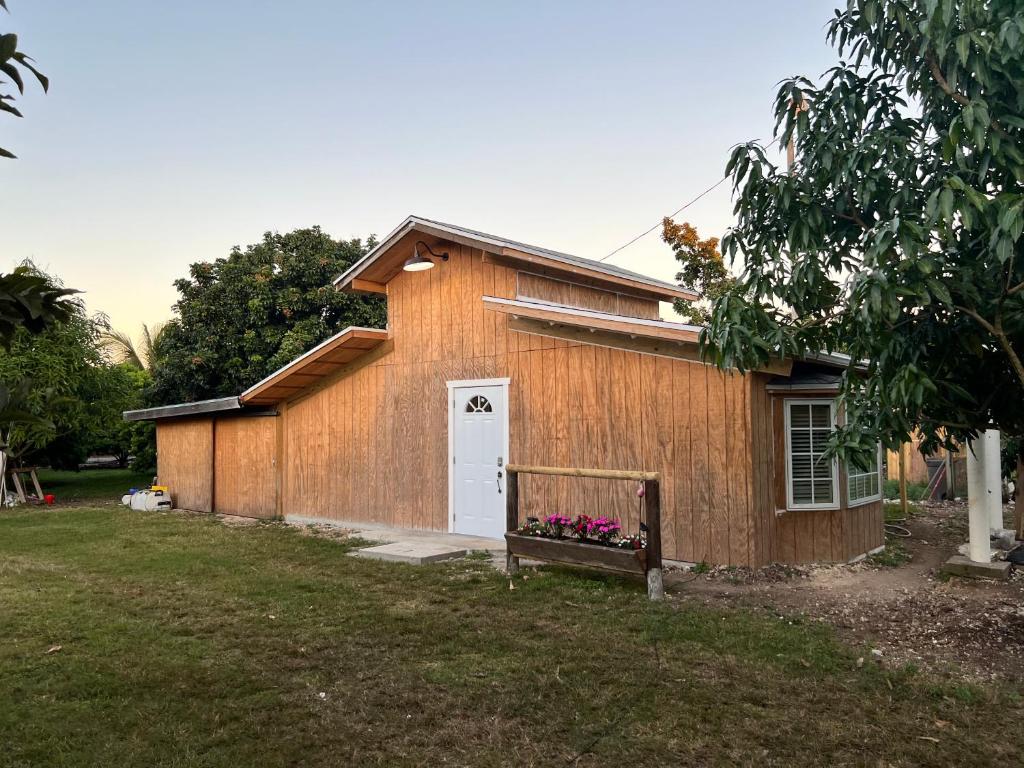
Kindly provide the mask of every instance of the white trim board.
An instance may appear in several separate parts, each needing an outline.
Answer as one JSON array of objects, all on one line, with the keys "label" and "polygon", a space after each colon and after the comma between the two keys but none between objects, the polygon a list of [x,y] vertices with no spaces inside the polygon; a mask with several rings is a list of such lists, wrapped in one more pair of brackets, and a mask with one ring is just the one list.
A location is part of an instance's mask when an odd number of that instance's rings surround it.
[{"label": "white trim board", "polygon": [[[827,504],[810,503],[806,504],[794,504],[793,499],[793,491],[790,405],[819,405],[828,404],[830,411],[830,428],[833,432],[836,428],[836,407],[835,400],[827,397],[818,398],[785,398],[783,402],[785,438],[786,504],[787,510],[835,510],[841,508],[839,474],[840,468],[837,459],[833,458],[831,462],[832,468],[833,503]],[[813,433],[813,420],[810,429]]]},{"label": "white trim board", "polygon": [[[506,377],[497,378],[466,380],[455,380],[446,382],[448,417],[447,483],[448,489],[448,533],[454,533],[454,421],[455,417],[454,402],[454,389],[465,388],[498,386],[503,389],[504,410],[503,419],[504,436],[503,443],[503,466],[507,467],[510,462],[509,452],[510,448],[510,418],[511,404],[509,400],[510,388],[510,378]],[[507,469],[504,474],[507,480]]]}]

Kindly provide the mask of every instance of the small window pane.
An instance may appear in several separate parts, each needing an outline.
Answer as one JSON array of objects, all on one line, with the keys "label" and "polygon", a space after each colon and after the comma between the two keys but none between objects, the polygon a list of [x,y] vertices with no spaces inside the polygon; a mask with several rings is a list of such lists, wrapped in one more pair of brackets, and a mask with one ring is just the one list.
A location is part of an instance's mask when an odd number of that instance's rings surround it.
[{"label": "small window pane", "polygon": [[493,410],[491,405],[487,398],[479,395],[474,395],[469,400],[465,408],[465,412],[470,413],[491,413]]},{"label": "small window pane", "polygon": [[833,501],[833,484],[830,478],[825,480],[814,480],[814,503],[819,504],[831,504]]},{"label": "small window pane", "polygon": [[878,451],[867,459],[867,467],[862,468],[850,461],[846,466],[847,473],[848,501],[854,503],[868,501],[880,498],[880,485]]},{"label": "small window pane", "polygon": [[812,460],[810,455],[793,455],[791,459],[791,473],[794,480],[801,479],[811,479],[812,475]]},{"label": "small window pane", "polygon": [[816,428],[825,428],[831,430],[832,426],[831,421],[831,406],[826,404],[824,405],[816,405],[811,406],[813,413],[813,426]]},{"label": "small window pane", "polygon": [[794,478],[792,485],[793,502],[797,504],[809,504],[813,503],[812,488],[812,483],[808,480],[795,480]]},{"label": "small window pane", "polygon": [[790,419],[792,428],[808,428],[810,425],[810,405],[791,405]]},{"label": "small window pane", "polygon": [[812,433],[813,437],[813,449],[815,453],[820,453],[824,451],[831,435],[831,430],[814,429]]}]

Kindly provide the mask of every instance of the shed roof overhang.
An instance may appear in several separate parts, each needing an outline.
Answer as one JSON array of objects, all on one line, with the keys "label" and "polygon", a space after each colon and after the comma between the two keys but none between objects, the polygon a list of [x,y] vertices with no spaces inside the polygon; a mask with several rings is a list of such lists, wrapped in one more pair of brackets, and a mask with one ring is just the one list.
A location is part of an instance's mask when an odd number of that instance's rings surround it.
[{"label": "shed roof overhang", "polygon": [[150,408],[133,410],[123,412],[123,420],[128,421],[140,421],[187,417],[220,412],[241,411],[243,407],[237,396],[219,398]]},{"label": "shed roof overhang", "polygon": [[310,350],[270,375],[241,394],[238,399],[244,405],[272,405],[296,396],[303,390],[329,376],[387,340],[389,335],[387,330],[353,327],[349,327]]},{"label": "shed roof overhang", "polygon": [[[636,318],[568,307],[492,297],[483,297],[485,308],[510,315],[509,328],[517,331],[631,350],[639,352],[702,362],[699,346],[700,327],[667,321]],[[769,363],[758,371],[786,376],[791,372],[792,360],[778,360]]]},{"label": "shed roof overhang", "polygon": [[410,216],[358,262],[335,280],[335,285],[341,290],[386,293],[386,283],[400,272],[406,259],[411,256],[416,241],[422,239],[432,247],[451,242],[483,250],[488,260],[532,271],[539,271],[610,290],[659,301],[671,301],[677,298],[693,301],[700,297],[693,291],[611,265],[514,241],[461,227],[414,216]]}]

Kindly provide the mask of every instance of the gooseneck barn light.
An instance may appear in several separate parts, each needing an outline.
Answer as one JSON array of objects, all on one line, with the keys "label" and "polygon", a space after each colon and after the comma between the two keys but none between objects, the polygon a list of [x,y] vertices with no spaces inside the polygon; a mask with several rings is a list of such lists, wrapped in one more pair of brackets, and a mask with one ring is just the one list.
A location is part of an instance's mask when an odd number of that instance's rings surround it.
[{"label": "gooseneck barn light", "polygon": [[420,254],[420,245],[433,257],[442,261],[446,261],[450,258],[447,252],[441,253],[435,253],[428,244],[421,240],[415,243],[413,256],[406,260],[403,267],[404,271],[423,271],[434,267],[434,262]]}]

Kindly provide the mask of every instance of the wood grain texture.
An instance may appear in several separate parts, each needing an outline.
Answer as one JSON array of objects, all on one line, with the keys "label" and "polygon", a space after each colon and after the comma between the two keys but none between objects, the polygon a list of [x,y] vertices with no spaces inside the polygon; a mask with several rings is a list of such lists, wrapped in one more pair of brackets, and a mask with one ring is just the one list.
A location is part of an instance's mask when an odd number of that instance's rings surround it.
[{"label": "wood grain texture", "polygon": [[213,418],[208,417],[194,419],[157,421],[157,442],[158,482],[169,487],[173,503],[176,508],[205,512],[211,512],[213,508]]},{"label": "wood grain texture", "polygon": [[277,478],[275,468],[275,458],[277,450],[277,427],[280,417],[241,417],[226,419],[216,419],[214,423],[215,433],[214,469],[216,478],[213,509],[217,513],[269,519],[277,516]]},{"label": "wood grain texture", "polygon": [[[517,299],[547,302],[575,308],[592,310],[631,317],[653,319],[659,319],[659,302],[652,299],[645,299],[544,276],[520,271],[517,275]],[[494,265],[487,264],[496,268],[501,268]]]},{"label": "wood grain texture", "polygon": [[[880,504],[847,512],[775,515],[779,488],[785,493],[778,400],[764,390],[768,375],[729,375],[698,362],[602,345],[600,339],[556,338],[509,327],[509,314],[487,310],[481,297],[515,298],[523,285],[515,270],[466,245],[446,244],[451,259],[424,273],[399,272],[387,284],[390,340],[287,400],[277,418],[218,419],[215,451],[211,418],[159,423],[160,475],[188,508],[268,516],[276,514],[437,530],[448,529],[448,381],[509,377],[510,454],[505,460],[516,464],[578,467],[660,473],[663,552],[665,559],[756,566],[773,560],[848,559],[881,542]],[[521,515],[601,513],[621,518],[628,531],[639,524],[637,480],[523,476],[519,490]],[[597,299],[579,291],[576,301]]]}]

